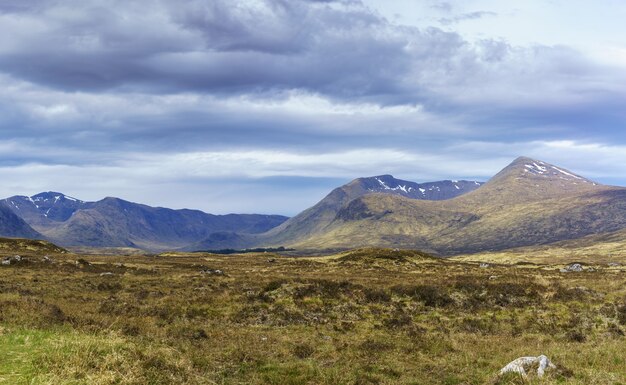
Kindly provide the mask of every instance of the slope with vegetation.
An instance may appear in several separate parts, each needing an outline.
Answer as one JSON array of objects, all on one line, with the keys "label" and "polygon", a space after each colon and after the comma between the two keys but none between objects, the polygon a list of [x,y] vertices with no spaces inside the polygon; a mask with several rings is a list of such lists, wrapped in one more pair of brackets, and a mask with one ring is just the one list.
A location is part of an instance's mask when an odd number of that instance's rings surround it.
[{"label": "slope with vegetation", "polygon": [[256,239],[265,246],[278,244],[302,249],[348,248],[358,246],[400,247],[422,249],[445,255],[477,252],[548,243],[626,229],[626,188],[600,185],[559,167],[541,161],[520,157],[482,186],[467,194],[443,201],[424,201],[386,194],[371,194],[362,196],[328,209],[321,220],[307,214],[316,211],[311,209],[294,218],[305,217],[306,221],[298,222],[294,219]]}]

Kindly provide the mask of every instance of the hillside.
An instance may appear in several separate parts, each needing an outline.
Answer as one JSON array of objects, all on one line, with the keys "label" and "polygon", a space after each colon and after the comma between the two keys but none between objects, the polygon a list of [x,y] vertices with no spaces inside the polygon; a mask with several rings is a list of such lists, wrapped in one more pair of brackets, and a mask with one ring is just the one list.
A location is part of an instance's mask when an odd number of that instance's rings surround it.
[{"label": "hillside", "polygon": [[65,253],[66,250],[52,243],[46,241],[20,238],[0,238],[0,251],[4,252],[17,253]]},{"label": "hillside", "polygon": [[324,201],[257,239],[265,246],[282,245],[299,249],[330,249],[368,246],[413,248],[444,255],[504,249],[514,247],[543,244],[618,230],[626,227],[626,188],[606,186],[593,182],[563,168],[521,156],[478,189],[450,200],[436,201],[417,200],[389,194],[367,194],[346,202],[349,198],[335,192],[335,205],[326,205],[324,212],[318,209]]},{"label": "hillside", "polygon": [[580,238],[542,245],[522,247],[489,252],[455,256],[454,260],[508,264],[513,264],[523,262],[544,264],[586,262],[601,263],[606,265],[613,264],[626,265],[626,228],[617,231],[590,235]]},{"label": "hillside", "polygon": [[43,231],[45,235],[63,245],[74,246],[118,247],[134,247],[155,250],[181,247],[205,238],[216,232],[225,231],[236,231],[244,233],[264,232],[284,222],[287,218],[282,216],[245,214],[213,215],[196,210],[175,210],[164,208],[157,208],[130,202],[116,198],[106,198],[90,205],[89,208],[78,210],[66,221]]},{"label": "hillside", "polygon": [[14,213],[4,202],[0,202],[0,236],[8,237],[31,238],[40,239],[44,237],[35,230],[21,218]]},{"label": "hillside", "polygon": [[453,181],[449,180],[424,183],[418,183],[397,179],[390,175],[379,176],[356,179],[347,184],[333,190],[323,199],[315,205],[276,227],[265,234],[259,235],[225,233],[215,234],[199,242],[186,247],[187,250],[198,250],[232,248],[246,248],[262,243],[271,242],[278,245],[291,242],[295,239],[313,235],[322,231],[336,219],[338,213],[348,204],[358,198],[370,195],[378,194],[401,197],[414,200],[440,200],[453,198],[474,191],[484,183],[473,181]]}]

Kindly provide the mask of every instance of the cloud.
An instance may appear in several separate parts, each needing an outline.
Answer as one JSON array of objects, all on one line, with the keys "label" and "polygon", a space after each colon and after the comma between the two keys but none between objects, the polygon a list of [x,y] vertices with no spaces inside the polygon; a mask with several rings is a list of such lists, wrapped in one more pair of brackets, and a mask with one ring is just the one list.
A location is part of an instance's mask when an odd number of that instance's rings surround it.
[{"label": "cloud", "polygon": [[453,5],[449,2],[435,2],[434,4],[430,6],[430,8],[439,11],[450,13],[453,9]]},{"label": "cloud", "polygon": [[476,11],[474,12],[465,13],[452,17],[442,18],[438,19],[441,24],[446,25],[455,24],[464,21],[471,20],[475,20],[490,16],[497,16],[497,13],[488,11]]},{"label": "cloud", "polygon": [[[276,212],[294,213],[329,189],[354,177],[387,173],[414,180],[471,177],[485,179],[518,155],[527,154],[585,173],[598,164],[602,170],[588,175],[611,179],[623,174],[622,143],[626,143],[624,102],[626,98],[626,72],[623,66],[596,62],[584,53],[567,45],[516,45],[492,35],[473,41],[453,29],[458,21],[491,16],[485,12],[459,14],[451,2],[433,2],[439,16],[457,20],[445,30],[428,25],[408,26],[391,21],[360,1],[248,0],[234,3],[226,0],[173,2],[161,0],[125,1],[119,0],[2,1],[0,12],[0,48],[0,169],[5,195],[55,189],[87,199],[116,194],[139,201],[180,207],[178,200],[184,198],[186,205],[222,213],[250,200],[249,209],[259,197],[251,192],[258,188],[266,193],[258,207],[277,208]],[[283,211],[278,209],[291,193],[298,195]],[[592,158],[588,166],[577,160],[576,153]],[[214,191],[209,204],[201,191]],[[619,165],[608,166],[606,158]]]},{"label": "cloud", "polygon": [[[570,70],[562,63],[575,63],[581,89],[591,85],[586,81],[602,69],[559,47],[512,47],[505,42],[488,40],[471,43],[458,34],[430,27],[418,28],[393,24],[358,1],[339,1],[331,2],[250,0],[233,4],[224,0],[177,3],[152,0],[131,3],[114,0],[104,2],[71,0],[66,2],[41,2],[36,12],[0,14],[0,28],[12,32],[0,40],[0,71],[22,80],[59,90],[97,93],[112,92],[158,94],[188,92],[217,95],[263,94],[271,98],[273,94],[293,90],[322,95],[328,98],[383,104],[446,104],[451,95],[468,95],[480,101],[481,95],[497,93],[494,98],[499,100],[503,92],[497,85],[508,90],[513,81],[516,91],[545,96],[546,91],[535,87]],[[457,16],[458,20],[487,16],[491,12],[476,12]],[[490,83],[488,93],[482,91]]]}]

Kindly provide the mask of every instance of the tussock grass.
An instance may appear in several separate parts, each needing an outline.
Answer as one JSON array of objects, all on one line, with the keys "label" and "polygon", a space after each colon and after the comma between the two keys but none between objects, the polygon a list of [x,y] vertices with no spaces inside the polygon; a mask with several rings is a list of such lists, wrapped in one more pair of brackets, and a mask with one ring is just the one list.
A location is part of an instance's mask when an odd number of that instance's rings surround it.
[{"label": "tussock grass", "polygon": [[[519,377],[496,377],[500,368],[519,356],[546,354],[562,369],[539,381],[531,378],[528,383],[555,384],[625,384],[626,276],[611,270],[564,274],[548,266],[493,266],[483,269],[476,264],[437,259],[402,251],[365,249],[330,257],[303,259],[260,254],[227,256],[178,254],[167,256],[83,256],[64,253],[53,256],[55,263],[43,262],[34,254],[23,263],[0,267],[0,384],[459,384],[518,384]],[[221,270],[224,274],[210,274],[205,271]]]}]

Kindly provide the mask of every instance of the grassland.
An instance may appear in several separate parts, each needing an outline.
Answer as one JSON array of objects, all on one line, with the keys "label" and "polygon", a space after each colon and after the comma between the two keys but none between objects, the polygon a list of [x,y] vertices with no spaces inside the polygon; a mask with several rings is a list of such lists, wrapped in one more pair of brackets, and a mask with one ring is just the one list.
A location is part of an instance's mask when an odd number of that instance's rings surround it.
[{"label": "grassland", "polygon": [[626,264],[626,229],[614,232],[592,235],[586,237],[544,245],[517,248],[499,251],[487,252],[455,256],[454,259],[458,261],[489,262],[489,263],[512,264],[526,262],[545,264],[566,264],[570,263],[592,261],[596,263],[605,264],[613,263]]},{"label": "grassland", "polygon": [[499,369],[518,356],[546,354],[561,368],[540,382],[531,378],[531,384],[626,384],[626,271],[618,266],[596,265],[594,271],[561,274],[555,266],[526,264],[482,266],[476,263],[435,259],[418,252],[364,249],[326,257],[293,258],[266,253],[224,256],[205,254],[170,254],[158,256],[87,256],[68,253],[48,253],[53,261],[43,261],[43,251],[21,250],[23,260],[0,268],[0,384],[356,384],[522,384],[519,377],[495,378]]}]

